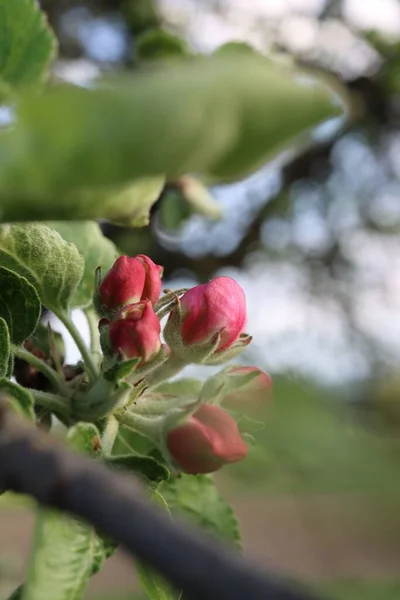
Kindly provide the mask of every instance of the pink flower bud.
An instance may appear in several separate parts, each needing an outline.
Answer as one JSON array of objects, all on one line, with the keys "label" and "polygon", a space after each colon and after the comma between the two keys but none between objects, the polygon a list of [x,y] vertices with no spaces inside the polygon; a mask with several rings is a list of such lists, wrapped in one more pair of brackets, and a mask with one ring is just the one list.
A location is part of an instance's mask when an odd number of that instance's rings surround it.
[{"label": "pink flower bud", "polygon": [[184,472],[191,474],[208,473],[214,472],[226,464],[242,460],[247,455],[247,447],[240,435],[237,425],[233,418],[218,406],[204,404],[199,409],[187,422],[170,431],[167,435],[167,446],[171,455]]},{"label": "pink flower bud", "polygon": [[158,354],[161,348],[160,331],[161,329],[159,320],[153,309],[150,301],[143,301],[138,303],[129,305],[120,310],[115,317],[110,323],[109,328],[109,341],[114,353],[122,354],[126,358],[134,358],[139,357],[143,360],[138,364],[143,364],[149,361]]},{"label": "pink flower bud", "polygon": [[193,345],[210,341],[218,332],[221,336],[220,344],[216,351],[219,352],[228,348],[237,341],[244,328],[246,320],[246,303],[244,291],[238,283],[229,277],[222,276],[216,278],[205,284],[194,287],[185,293],[180,300],[182,312],[182,319],[181,334],[183,342],[187,345]]},{"label": "pink flower bud", "polygon": [[112,267],[108,272],[100,285],[98,290],[100,306],[106,313],[116,311],[124,306],[138,302],[141,300],[150,300],[152,304],[156,303],[160,295],[161,289],[161,283],[162,267],[156,264],[148,257],[144,255],[139,255],[134,257],[122,256],[117,259]]},{"label": "pink flower bud", "polygon": [[[271,391],[272,383],[271,377],[263,371],[255,367],[232,366],[225,369],[223,373],[229,376],[232,385],[229,387],[233,388],[223,397],[223,402],[231,404],[238,402],[250,402],[254,404],[265,401]],[[249,381],[245,381],[246,376],[253,373],[254,377]]]}]

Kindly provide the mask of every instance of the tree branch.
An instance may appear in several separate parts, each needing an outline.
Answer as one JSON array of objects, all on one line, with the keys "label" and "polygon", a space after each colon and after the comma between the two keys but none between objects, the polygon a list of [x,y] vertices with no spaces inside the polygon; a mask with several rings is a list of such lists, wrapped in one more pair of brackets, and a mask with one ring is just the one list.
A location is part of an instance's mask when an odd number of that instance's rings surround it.
[{"label": "tree branch", "polygon": [[0,489],[8,489],[33,496],[42,504],[66,511],[77,517],[83,518],[121,544],[141,560],[149,564],[185,593],[185,598],[193,600],[312,600],[309,596],[291,589],[285,584],[266,576],[220,544],[206,539],[171,521],[149,503],[137,483],[130,477],[125,477],[110,471],[93,460],[73,454],[54,441],[50,436],[26,424],[7,408],[5,402],[0,399]]}]

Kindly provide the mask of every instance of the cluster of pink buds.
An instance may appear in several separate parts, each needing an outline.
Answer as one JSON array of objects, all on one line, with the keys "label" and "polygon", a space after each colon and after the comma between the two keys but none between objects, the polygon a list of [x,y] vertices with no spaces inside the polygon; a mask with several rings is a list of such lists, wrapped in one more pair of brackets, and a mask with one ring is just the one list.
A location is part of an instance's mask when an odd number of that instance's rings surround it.
[{"label": "cluster of pink buds", "polygon": [[[98,285],[96,292],[95,302],[102,317],[99,324],[104,354],[116,361],[138,360],[136,373],[143,374],[150,389],[174,374],[173,366],[179,365],[179,370],[189,363],[219,364],[240,353],[252,339],[244,333],[246,318],[246,304],[244,292],[238,283],[229,277],[218,277],[205,284],[193,287],[180,296],[171,292],[160,301],[162,268],[145,255],[133,257],[121,256]],[[173,424],[166,433],[166,446],[171,460],[184,472],[196,474],[213,472],[225,464],[242,460],[248,451],[233,417],[208,399],[193,411],[185,416],[183,420]],[[257,372],[257,382],[252,383],[265,392],[270,386],[269,377],[252,366]],[[165,306],[170,313],[164,331],[165,345],[161,340],[160,316],[165,315]],[[166,376],[151,377],[156,367]],[[237,368],[233,368],[232,378],[237,377]],[[234,395],[233,387],[230,393]]]}]

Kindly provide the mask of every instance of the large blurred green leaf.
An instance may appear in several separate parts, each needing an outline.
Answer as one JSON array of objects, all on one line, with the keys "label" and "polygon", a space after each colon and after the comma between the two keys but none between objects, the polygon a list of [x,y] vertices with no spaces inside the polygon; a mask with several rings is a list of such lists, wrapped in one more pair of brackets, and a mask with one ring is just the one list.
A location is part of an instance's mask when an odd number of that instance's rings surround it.
[{"label": "large blurred green leaf", "polygon": [[41,310],[41,305],[39,297],[35,289],[26,278],[4,267],[0,266],[0,316],[6,321],[10,336],[10,340],[12,344],[20,345],[32,334],[35,329],[39,319]]},{"label": "large blurred green leaf", "polygon": [[39,8],[36,0],[0,0],[0,79],[14,87],[34,84],[41,81],[46,74],[49,65],[55,54],[56,41],[47,23],[44,15]]},{"label": "large blurred green leaf", "polygon": [[66,309],[82,277],[84,262],[75,245],[66,242],[57,232],[47,226],[35,223],[24,225],[6,225],[0,226],[0,264],[26,278],[35,288],[38,293],[43,304],[52,309]]},{"label": "large blurred green leaf", "polygon": [[100,228],[96,222],[86,221],[80,222],[75,221],[71,222],[51,222],[47,224],[57,231],[67,242],[74,243],[85,260],[85,266],[82,280],[71,301],[71,306],[76,307],[84,308],[91,304],[94,288],[94,280],[96,268],[101,265],[104,274],[109,270],[119,254],[115,246],[111,241],[104,237]]},{"label": "large blurred green leaf", "polygon": [[301,81],[295,72],[257,56],[235,56],[230,58],[220,57],[200,59],[138,74],[131,78],[111,80],[95,90],[70,87],[54,88],[39,96],[28,95],[19,104],[16,127],[0,137],[0,218],[4,220],[42,218],[86,218],[105,217],[115,220],[132,221],[128,216],[139,208],[136,200],[133,210],[127,197],[115,202],[110,192],[137,179],[167,176],[174,177],[189,172],[202,172],[220,175],[226,178],[238,177],[255,169],[299,134],[341,111],[328,87],[321,84]]}]

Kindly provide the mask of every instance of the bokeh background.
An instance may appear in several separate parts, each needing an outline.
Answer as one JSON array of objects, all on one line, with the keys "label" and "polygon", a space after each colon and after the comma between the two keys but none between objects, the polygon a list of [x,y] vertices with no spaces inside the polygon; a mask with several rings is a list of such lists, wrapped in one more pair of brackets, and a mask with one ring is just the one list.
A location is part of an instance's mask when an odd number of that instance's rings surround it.
[{"label": "bokeh background", "polygon": [[[54,69],[55,75],[84,86],[101,73],[140,68],[140,36],[156,28],[172,34],[175,45],[187,52],[211,52],[220,45],[233,40],[247,42],[260,51],[296,63],[346,89],[350,119],[335,119],[313,131],[309,145],[292,148],[246,180],[210,189],[223,214],[218,222],[193,214],[174,188],[167,188],[153,210],[150,226],[135,231],[104,224],[104,230],[126,254],[146,253],[164,267],[167,287],[194,285],[222,273],[239,280],[248,298],[248,331],[255,339],[240,362],[260,366],[274,377],[274,392],[264,403],[245,403],[240,423],[251,445],[249,459],[224,471],[219,477],[221,490],[237,509],[242,525],[245,551],[263,566],[343,600],[392,600],[400,597],[400,532],[398,475],[400,417],[400,0],[54,0],[40,1],[60,41],[60,58]],[[0,598],[19,580],[25,562],[32,519],[23,509],[7,506],[0,511],[1,530],[8,525],[14,549],[5,555],[0,542]],[[110,560],[104,572],[91,583],[87,598],[136,598],[137,589],[131,562],[120,556]],[[207,368],[196,370],[201,377],[212,372]]]}]

